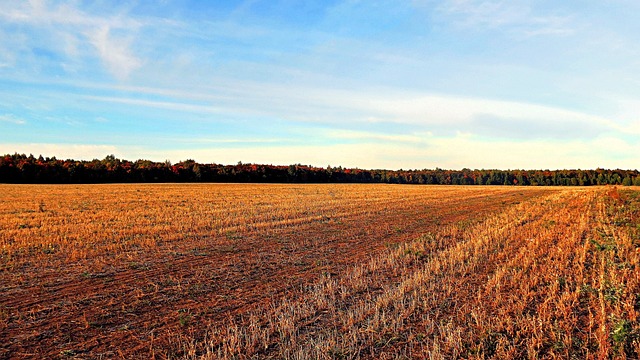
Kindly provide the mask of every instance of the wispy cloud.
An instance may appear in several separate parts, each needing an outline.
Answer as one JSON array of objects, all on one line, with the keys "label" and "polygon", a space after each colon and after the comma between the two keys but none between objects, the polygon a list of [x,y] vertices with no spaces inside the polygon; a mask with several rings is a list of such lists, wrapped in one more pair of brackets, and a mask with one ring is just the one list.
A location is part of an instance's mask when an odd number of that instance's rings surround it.
[{"label": "wispy cloud", "polygon": [[[190,138],[187,140],[191,143],[208,144],[277,144],[287,142],[290,140],[272,138],[268,139],[246,138]],[[179,140],[185,141],[185,139],[181,139]]]},{"label": "wispy cloud", "polygon": [[0,122],[10,123],[12,124],[19,125],[23,125],[27,123],[24,119],[19,118],[12,114],[2,114],[4,115],[0,115]]},{"label": "wispy cloud", "polygon": [[450,0],[443,3],[439,8],[440,11],[447,14],[459,16],[458,24],[467,27],[474,27],[481,26],[491,28],[495,28],[516,23],[520,23],[524,20],[529,21],[530,15],[530,7],[521,2],[486,0]]},{"label": "wispy cloud", "polygon": [[0,16],[10,21],[15,22],[37,25],[48,25],[63,26],[67,25],[92,27],[97,26],[99,27],[108,24],[117,28],[137,28],[141,26],[140,22],[134,19],[124,16],[99,16],[93,15],[85,11],[80,10],[76,1],[58,1],[36,0],[28,0],[30,1],[10,2],[5,3],[2,7],[3,12]]},{"label": "wispy cloud", "polygon": [[[75,2],[52,2],[41,0],[31,0],[23,2],[6,2],[0,5],[0,19],[9,23],[25,25],[26,27],[18,31],[23,34],[32,45],[47,46],[58,53],[63,54],[71,61],[75,60],[90,48],[94,48],[94,54],[100,58],[109,72],[118,79],[127,79],[131,72],[142,66],[142,61],[134,54],[132,46],[136,32],[146,24],[123,13],[113,14],[113,10],[108,10],[101,14],[90,13],[80,9]],[[113,36],[113,30],[125,33],[121,36]],[[60,65],[69,66],[64,63]]]},{"label": "wispy cloud", "polygon": [[573,17],[569,16],[557,16],[551,15],[544,17],[534,17],[527,26],[520,29],[523,34],[528,37],[543,36],[569,36],[575,34],[577,30],[576,26],[573,22]]},{"label": "wispy cloud", "polygon": [[130,39],[114,39],[110,34],[110,28],[106,26],[91,32],[87,35],[93,46],[97,49],[101,59],[105,64],[108,70],[115,76],[122,80],[127,79],[130,73],[138,68],[142,65],[142,61],[133,55],[130,49],[132,40]]},{"label": "wispy cloud", "polygon": [[549,139],[533,139],[524,141],[520,139],[505,139],[486,141],[473,136],[459,135],[460,136],[433,139],[427,155],[431,159],[438,159],[437,163],[445,167],[456,168],[467,167],[469,163],[479,168],[526,169],[554,169],[571,168],[594,169],[598,167],[615,168],[629,168],[629,164],[640,164],[640,144],[625,141],[615,137],[605,137],[587,140],[576,140],[560,141]]},{"label": "wispy cloud", "polygon": [[613,126],[613,122],[607,119],[582,112],[542,105],[511,101],[443,95],[409,95],[403,98],[389,99],[378,99],[378,101],[372,101],[372,107],[387,116],[381,116],[392,121],[428,125],[451,125],[465,128],[469,125],[481,123],[488,119],[502,119],[514,125],[521,123],[540,121],[557,125],[566,124],[589,124],[606,129]]},{"label": "wispy cloud", "polygon": [[[283,119],[302,125],[329,125],[337,128],[341,139],[363,138],[412,141],[417,138],[412,134],[388,134],[353,131],[350,127],[365,126],[376,124],[395,124],[409,126],[414,133],[421,132],[448,133],[463,132],[498,138],[593,138],[621,130],[619,125],[609,118],[557,107],[521,102],[437,94],[424,94],[412,92],[399,92],[388,89],[350,91],[342,89],[322,88],[311,88],[262,83],[253,85],[246,83],[235,85],[229,82],[218,89],[214,88],[193,92],[173,90],[134,88],[138,95],[118,96],[81,96],[87,100],[201,114],[235,116],[240,114]],[[161,96],[158,100],[140,99],[139,93]],[[234,96],[225,96],[225,92]],[[344,118],[350,119],[346,124]]]},{"label": "wispy cloud", "polygon": [[417,143],[424,142],[425,138],[431,137],[433,134],[427,133],[418,134],[420,133],[393,135],[376,132],[368,131],[338,130],[330,130],[324,132],[326,137],[330,139],[341,140],[351,140],[375,142],[390,142],[413,143]]},{"label": "wispy cloud", "polygon": [[223,110],[217,107],[211,106],[194,104],[172,101],[162,101],[146,100],[135,98],[119,97],[97,96],[92,96],[88,95],[86,96],[82,96],[82,98],[93,101],[122,104],[146,107],[157,109],[164,109],[185,112],[205,114],[212,114],[223,113]]},{"label": "wispy cloud", "polygon": [[515,36],[524,36],[528,37],[548,35],[559,36],[567,36],[575,33],[575,26],[571,15],[561,15],[550,12],[541,13],[534,10],[535,2],[525,1],[490,0],[448,0],[437,8],[440,14],[453,18],[458,27],[477,31],[479,29],[505,31]]}]

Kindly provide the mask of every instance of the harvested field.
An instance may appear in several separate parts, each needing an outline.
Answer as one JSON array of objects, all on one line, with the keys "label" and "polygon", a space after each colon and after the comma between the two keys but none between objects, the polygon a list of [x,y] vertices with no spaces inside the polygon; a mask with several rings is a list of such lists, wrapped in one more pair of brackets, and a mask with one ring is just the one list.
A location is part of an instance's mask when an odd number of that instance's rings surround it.
[{"label": "harvested field", "polygon": [[638,358],[640,353],[640,283],[638,268],[640,241],[640,191],[609,188],[468,187],[377,185],[295,185],[169,184],[163,185],[126,185],[56,186],[0,185],[0,339],[0,358],[300,358],[370,359],[385,358]]}]

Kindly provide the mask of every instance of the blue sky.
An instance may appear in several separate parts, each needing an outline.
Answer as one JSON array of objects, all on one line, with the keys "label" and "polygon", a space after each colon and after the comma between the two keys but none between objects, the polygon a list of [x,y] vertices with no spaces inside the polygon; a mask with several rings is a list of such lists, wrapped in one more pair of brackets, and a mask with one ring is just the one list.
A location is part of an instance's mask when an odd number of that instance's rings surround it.
[{"label": "blue sky", "polygon": [[407,168],[640,168],[640,1],[484,1],[480,0],[410,1],[187,1],[78,1],[10,0],[0,2],[0,153],[30,153],[63,158],[91,159],[113,154],[121,158],[225,163],[307,164],[390,169]]}]

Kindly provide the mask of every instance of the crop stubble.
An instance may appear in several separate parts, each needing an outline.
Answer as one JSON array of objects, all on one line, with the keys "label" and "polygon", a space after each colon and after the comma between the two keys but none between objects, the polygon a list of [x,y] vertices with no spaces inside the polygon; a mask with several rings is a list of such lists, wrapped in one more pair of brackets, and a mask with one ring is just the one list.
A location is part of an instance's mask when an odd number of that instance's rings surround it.
[{"label": "crop stubble", "polygon": [[[456,356],[466,357],[556,355],[578,354],[578,345],[584,345],[586,356],[637,354],[637,262],[638,254],[633,233],[609,224],[620,212],[621,199],[602,190],[563,190],[544,188],[395,186],[385,185],[204,185],[0,186],[0,245],[2,249],[0,307],[1,357],[176,357],[300,358],[325,356],[350,358]],[[634,224],[636,213],[629,211],[627,225]]]}]

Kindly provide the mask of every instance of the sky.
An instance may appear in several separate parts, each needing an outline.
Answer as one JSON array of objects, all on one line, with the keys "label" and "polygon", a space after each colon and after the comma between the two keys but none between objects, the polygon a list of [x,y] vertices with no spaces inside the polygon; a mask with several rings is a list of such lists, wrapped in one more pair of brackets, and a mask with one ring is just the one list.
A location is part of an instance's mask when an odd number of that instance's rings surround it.
[{"label": "sky", "polygon": [[492,169],[640,169],[640,3],[636,0],[503,0],[384,1],[328,0],[225,0],[91,1],[1,0],[0,5],[0,154],[20,153],[90,160],[111,154],[129,160],[177,161],[192,159],[202,163],[234,164],[238,162],[281,165],[297,164],[385,169],[463,168]]}]

